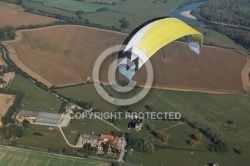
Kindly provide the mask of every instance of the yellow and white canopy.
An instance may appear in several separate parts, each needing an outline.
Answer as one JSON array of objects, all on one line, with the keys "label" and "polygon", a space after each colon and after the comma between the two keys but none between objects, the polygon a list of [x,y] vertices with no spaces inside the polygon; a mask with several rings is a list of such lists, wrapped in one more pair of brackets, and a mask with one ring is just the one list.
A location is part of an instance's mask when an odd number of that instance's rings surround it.
[{"label": "yellow and white canopy", "polygon": [[131,79],[138,69],[152,56],[161,48],[166,45],[175,40],[182,37],[186,37],[185,38],[189,48],[196,53],[199,54],[201,49],[201,46],[203,42],[203,35],[182,21],[175,18],[159,18],[147,22],[142,25],[133,31],[128,37],[125,41],[122,49],[119,54],[119,61],[118,66],[119,72],[129,79]]}]

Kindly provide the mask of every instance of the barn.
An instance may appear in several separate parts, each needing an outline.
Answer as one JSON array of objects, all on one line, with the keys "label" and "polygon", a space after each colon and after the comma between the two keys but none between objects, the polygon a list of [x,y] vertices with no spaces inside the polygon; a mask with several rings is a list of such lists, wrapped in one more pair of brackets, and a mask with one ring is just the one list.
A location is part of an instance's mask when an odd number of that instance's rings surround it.
[{"label": "barn", "polygon": [[58,126],[58,125],[62,119],[63,118],[63,114],[57,113],[52,113],[39,111],[27,110],[23,110],[20,114],[20,118],[24,118],[28,120],[34,122],[32,123],[37,124],[51,126]]}]

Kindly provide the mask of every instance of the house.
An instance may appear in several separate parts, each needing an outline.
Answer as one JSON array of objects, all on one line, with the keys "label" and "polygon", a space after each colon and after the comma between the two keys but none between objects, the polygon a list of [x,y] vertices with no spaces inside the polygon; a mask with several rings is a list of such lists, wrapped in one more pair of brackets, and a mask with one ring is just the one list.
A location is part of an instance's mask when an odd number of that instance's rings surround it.
[{"label": "house", "polygon": [[83,145],[87,143],[90,143],[92,147],[96,147],[98,144],[99,136],[90,134],[82,134],[82,143]]},{"label": "house", "polygon": [[4,88],[8,85],[5,81],[4,83],[0,83],[0,88]]},{"label": "house", "polygon": [[99,141],[104,143],[104,144],[108,142],[109,141],[110,141],[114,139],[114,136],[110,135],[101,134],[99,140]]},{"label": "house", "polygon": [[118,149],[120,151],[122,150],[123,138],[118,137],[110,135],[101,134],[99,141],[99,143],[101,146],[103,142],[105,144],[106,142],[109,146],[109,151],[111,151],[111,148],[114,147]]}]

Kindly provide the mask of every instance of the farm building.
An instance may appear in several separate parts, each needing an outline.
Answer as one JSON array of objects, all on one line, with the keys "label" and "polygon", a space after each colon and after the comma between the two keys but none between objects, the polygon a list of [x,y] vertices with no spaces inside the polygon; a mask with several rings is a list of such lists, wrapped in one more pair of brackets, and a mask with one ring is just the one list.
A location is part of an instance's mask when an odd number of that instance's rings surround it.
[{"label": "farm building", "polygon": [[0,88],[4,88],[9,84],[6,83],[0,83]]},{"label": "farm building", "polygon": [[109,147],[109,151],[111,151],[111,147],[115,147],[116,148],[120,151],[122,150],[123,138],[116,137],[112,135],[108,135],[102,134],[100,136],[91,134],[82,134],[79,140],[82,144],[83,145],[87,143],[91,143],[91,146],[96,147],[101,151],[103,150],[103,144],[107,144]]},{"label": "farm building", "polygon": [[87,134],[83,134],[82,137],[82,144],[84,145],[86,143],[91,143],[91,146],[97,146],[99,138],[99,136],[95,135]]},{"label": "farm building", "polygon": [[36,111],[26,110],[24,110],[20,113],[19,118],[23,118],[28,120],[36,124],[52,126],[57,126],[62,119],[63,118],[63,114],[55,113],[42,112]]}]

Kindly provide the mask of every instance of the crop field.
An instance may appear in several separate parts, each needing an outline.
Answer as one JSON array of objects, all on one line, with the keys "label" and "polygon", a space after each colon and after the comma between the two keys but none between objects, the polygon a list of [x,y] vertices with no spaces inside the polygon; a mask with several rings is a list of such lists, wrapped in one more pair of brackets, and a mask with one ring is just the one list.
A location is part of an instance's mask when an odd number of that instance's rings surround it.
[{"label": "crop field", "polygon": [[23,77],[19,75],[16,75],[14,79],[10,85],[10,89],[17,89],[17,90],[25,92],[25,94],[21,102],[22,106],[22,109],[41,109],[45,111],[58,112],[60,108],[62,102],[59,99],[44,91],[35,86],[35,85]]},{"label": "crop field", "polygon": [[[64,85],[83,82],[92,77],[92,70],[96,59],[104,50],[114,45],[122,43],[126,36],[125,34],[91,28],[74,26],[57,26],[31,31],[22,31],[23,37],[21,41],[11,42],[10,44],[16,50],[18,58],[30,69],[55,85]],[[154,86],[162,88],[187,89],[196,91],[233,92],[241,92],[245,91],[242,84],[242,71],[248,60],[243,53],[232,50],[207,46],[203,46],[201,54],[198,56],[189,50],[185,43],[177,42],[173,42],[157,52],[151,59],[154,70]],[[134,77],[139,83],[143,83],[146,76],[145,69],[143,66]],[[104,70],[102,70],[100,76],[103,81],[107,81],[106,72],[111,61],[111,56],[103,66]],[[112,58],[117,57],[114,54]],[[161,69],[164,65],[164,70]]]},{"label": "crop field", "polygon": [[85,82],[88,78],[92,76],[92,69],[96,59],[104,50],[116,44],[121,44],[125,38],[125,35],[112,32],[113,31],[99,30],[92,28],[77,26],[60,26],[56,27],[50,27],[43,30],[27,31],[23,31],[23,39],[19,42],[13,42],[9,43],[15,48],[19,59],[28,67],[39,75],[56,85],[70,84],[78,82]]},{"label": "crop field", "polygon": [[3,2],[0,2],[0,27],[2,27],[6,25],[8,25],[16,27],[23,25],[27,25],[42,24],[50,23],[55,21],[57,19],[42,16],[30,13],[24,12],[24,9],[20,6]]},{"label": "crop field", "polygon": [[4,94],[0,94],[0,117],[5,115],[5,114],[8,110],[11,105],[12,105],[15,99],[15,97],[11,95]]},{"label": "crop field", "polygon": [[50,166],[55,165],[67,165],[74,166],[83,165],[94,166],[98,165],[103,166],[108,166],[108,163],[93,160],[89,159],[83,159],[72,157],[47,153],[22,149],[10,147],[0,146],[0,161],[1,165],[5,165],[14,166],[18,165],[33,166],[42,166],[46,165]]},{"label": "crop field", "polygon": [[46,6],[53,7],[70,11],[75,12],[79,10],[83,10],[85,12],[94,12],[98,9],[107,6],[103,4],[101,4],[87,3],[79,1],[71,0],[59,0],[61,1],[55,0],[31,0],[34,2],[38,2],[42,3]]}]

